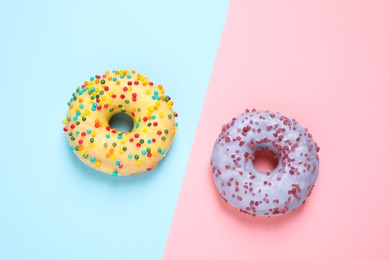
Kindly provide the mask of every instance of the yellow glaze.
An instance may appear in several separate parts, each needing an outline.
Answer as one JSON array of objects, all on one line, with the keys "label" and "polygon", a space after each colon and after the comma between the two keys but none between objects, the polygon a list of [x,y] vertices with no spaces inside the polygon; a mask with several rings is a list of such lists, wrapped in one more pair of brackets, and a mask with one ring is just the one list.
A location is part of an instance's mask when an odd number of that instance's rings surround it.
[{"label": "yellow glaze", "polygon": [[[177,128],[175,121],[176,114],[172,109],[174,102],[166,95],[163,87],[152,82],[146,77],[133,71],[122,70],[113,72],[106,71],[104,75],[93,77],[77,89],[68,103],[69,109],[65,120],[63,120],[65,132],[72,150],[82,162],[95,169],[113,175],[134,175],[150,170],[166,155],[170,147]],[[134,120],[134,126],[131,132],[121,132],[109,127],[109,118],[118,113],[126,113]]]}]

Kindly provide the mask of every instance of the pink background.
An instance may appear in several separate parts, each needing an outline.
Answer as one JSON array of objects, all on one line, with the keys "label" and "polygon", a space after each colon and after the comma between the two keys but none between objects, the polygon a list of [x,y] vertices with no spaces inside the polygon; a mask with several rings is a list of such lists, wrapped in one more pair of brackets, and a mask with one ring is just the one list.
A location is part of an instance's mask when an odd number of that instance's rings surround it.
[{"label": "pink background", "polygon": [[[203,109],[165,252],[165,259],[281,259],[287,257],[292,259],[390,259],[390,173],[389,168],[390,142],[389,138],[390,84],[390,1],[232,1]],[[252,108],[273,110],[296,119],[310,130],[320,147],[320,172],[316,187],[305,205],[288,215],[275,218],[255,218],[244,215],[233,209],[220,199],[213,184],[209,163],[213,145],[222,125],[232,117],[243,112],[247,108]]]}]

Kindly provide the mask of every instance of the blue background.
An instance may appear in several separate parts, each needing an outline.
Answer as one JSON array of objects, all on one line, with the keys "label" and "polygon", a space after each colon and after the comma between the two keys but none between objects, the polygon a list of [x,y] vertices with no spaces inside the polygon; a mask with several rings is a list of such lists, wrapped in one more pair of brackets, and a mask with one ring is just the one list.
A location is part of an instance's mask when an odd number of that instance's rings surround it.
[{"label": "blue background", "polygon": [[[162,256],[194,136],[204,96],[206,91],[229,2],[221,0],[181,1],[10,1],[1,2],[0,31],[1,39],[0,43],[1,105],[3,119],[0,125],[0,133],[3,143],[0,158],[0,259],[158,259]],[[106,69],[134,69],[150,78],[154,82],[163,84],[167,92],[175,102],[174,108],[179,114],[179,129],[169,154],[152,172],[134,177],[114,177],[92,170],[80,162],[69,150],[61,122],[67,111],[66,103],[75,89],[91,76],[104,73]]]}]

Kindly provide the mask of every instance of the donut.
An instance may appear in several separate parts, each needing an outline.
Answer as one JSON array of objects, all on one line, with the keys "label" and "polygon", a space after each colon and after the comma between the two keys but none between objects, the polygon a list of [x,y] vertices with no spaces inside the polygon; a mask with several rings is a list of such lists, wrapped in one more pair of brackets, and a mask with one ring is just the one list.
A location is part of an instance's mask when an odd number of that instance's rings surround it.
[{"label": "donut", "polygon": [[[179,115],[172,110],[174,103],[169,96],[165,94],[163,86],[155,84],[146,77],[134,71],[124,70],[114,70],[105,72],[105,74],[92,77],[76,89],[68,103],[69,108],[66,117],[63,121],[64,126],[63,130],[66,134],[71,149],[82,162],[95,169],[115,176],[120,175],[129,176],[149,171],[157,165],[160,160],[166,156],[178,127],[175,118]],[[126,113],[133,121],[133,128],[127,132],[118,131],[109,125],[110,118],[119,113]]]},{"label": "donut", "polygon": [[[242,212],[255,216],[275,216],[285,214],[300,206],[311,193],[318,176],[319,164],[318,152],[319,148],[306,128],[302,127],[295,119],[291,119],[276,112],[260,111],[253,109],[238,116],[223,126],[214,146],[211,158],[211,164],[213,179],[216,187],[224,200]],[[278,161],[275,169],[263,172],[256,169],[254,162],[256,152],[264,149],[270,151],[275,155]]]}]

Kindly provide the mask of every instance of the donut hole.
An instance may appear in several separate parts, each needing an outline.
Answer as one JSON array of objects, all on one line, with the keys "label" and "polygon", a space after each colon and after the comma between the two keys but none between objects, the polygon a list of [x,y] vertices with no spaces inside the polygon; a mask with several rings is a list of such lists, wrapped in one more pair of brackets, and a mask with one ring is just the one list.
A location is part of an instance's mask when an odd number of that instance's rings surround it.
[{"label": "donut hole", "polygon": [[130,132],[133,130],[134,124],[134,120],[128,114],[124,113],[119,113],[114,115],[110,118],[109,123],[110,128],[117,130],[115,131],[126,132]]},{"label": "donut hole", "polygon": [[275,169],[277,167],[278,163],[278,159],[277,157],[271,150],[267,149],[260,149],[256,151],[254,160],[253,161],[254,166],[258,171],[263,172],[271,171]]}]

